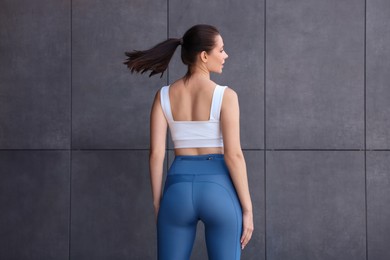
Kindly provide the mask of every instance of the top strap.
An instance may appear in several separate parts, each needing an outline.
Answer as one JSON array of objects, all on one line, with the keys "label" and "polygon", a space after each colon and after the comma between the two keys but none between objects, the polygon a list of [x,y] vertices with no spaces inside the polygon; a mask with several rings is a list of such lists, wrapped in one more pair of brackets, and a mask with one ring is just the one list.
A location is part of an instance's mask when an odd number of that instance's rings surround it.
[{"label": "top strap", "polygon": [[168,121],[173,121],[173,118],[170,104],[169,93],[169,85],[161,88],[160,94],[160,98],[162,109]]},{"label": "top strap", "polygon": [[217,120],[217,122],[220,118],[220,115],[223,97],[226,86],[221,86],[217,85],[215,88],[212,100],[212,102],[210,114],[210,120]]}]

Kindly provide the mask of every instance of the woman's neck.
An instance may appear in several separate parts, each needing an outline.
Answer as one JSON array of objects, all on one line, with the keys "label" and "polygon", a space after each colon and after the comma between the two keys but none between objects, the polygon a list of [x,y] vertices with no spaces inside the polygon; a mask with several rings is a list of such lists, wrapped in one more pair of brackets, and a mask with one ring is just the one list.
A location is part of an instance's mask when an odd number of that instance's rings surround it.
[{"label": "woman's neck", "polygon": [[210,81],[210,73],[206,67],[202,66],[193,66],[195,67],[191,68],[191,77],[200,78],[209,79]]}]

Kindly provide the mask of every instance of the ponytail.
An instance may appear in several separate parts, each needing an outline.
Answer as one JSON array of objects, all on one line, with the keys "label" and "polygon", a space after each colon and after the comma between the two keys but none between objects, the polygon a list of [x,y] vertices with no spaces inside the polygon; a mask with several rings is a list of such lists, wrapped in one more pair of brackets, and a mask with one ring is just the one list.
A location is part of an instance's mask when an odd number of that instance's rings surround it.
[{"label": "ponytail", "polygon": [[168,39],[158,44],[149,50],[141,51],[125,52],[127,59],[124,63],[129,68],[131,72],[141,73],[142,74],[149,70],[151,71],[149,77],[150,77],[161,72],[161,78],[167,67],[175,51],[180,44],[181,46],[181,58],[183,63],[188,66],[188,70],[183,79],[188,80],[192,74],[192,69],[195,65],[197,61],[197,56],[200,52],[205,51],[208,53],[215,47],[216,41],[216,36],[220,34],[216,27],[210,25],[200,24],[194,26],[187,30],[181,39],[173,38]]},{"label": "ponytail", "polygon": [[167,68],[170,61],[174,53],[178,46],[182,44],[182,39],[170,38],[158,44],[149,50],[142,51],[124,52],[127,57],[126,62],[123,62],[130,70],[132,74],[134,72],[142,74],[149,70],[151,71],[149,77],[150,77],[156,74],[161,73],[161,78]]}]

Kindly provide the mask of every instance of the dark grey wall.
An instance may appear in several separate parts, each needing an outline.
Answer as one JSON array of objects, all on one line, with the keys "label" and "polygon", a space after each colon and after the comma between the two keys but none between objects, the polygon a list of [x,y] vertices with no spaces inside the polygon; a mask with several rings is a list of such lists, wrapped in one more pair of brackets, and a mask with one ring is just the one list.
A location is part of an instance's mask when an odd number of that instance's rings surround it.
[{"label": "dark grey wall", "polygon": [[[148,121],[150,105],[157,89],[185,73],[177,51],[167,74],[163,78],[131,75],[122,64],[125,50],[147,48],[168,37],[181,37],[185,30],[197,22],[215,24],[221,30],[229,57],[223,75],[212,76],[219,83],[234,88],[240,96],[242,141],[246,157],[255,213],[255,233],[249,246],[244,250],[242,259],[295,260],[309,259],[374,260],[390,259],[390,221],[390,86],[390,2],[386,0],[296,0],[197,1],[169,0],[69,1],[57,0],[1,0],[0,6],[0,259],[111,259],[155,259],[156,252],[154,223],[148,173]],[[201,223],[191,260],[207,259]],[[173,158],[172,145],[168,144],[166,169]]]}]

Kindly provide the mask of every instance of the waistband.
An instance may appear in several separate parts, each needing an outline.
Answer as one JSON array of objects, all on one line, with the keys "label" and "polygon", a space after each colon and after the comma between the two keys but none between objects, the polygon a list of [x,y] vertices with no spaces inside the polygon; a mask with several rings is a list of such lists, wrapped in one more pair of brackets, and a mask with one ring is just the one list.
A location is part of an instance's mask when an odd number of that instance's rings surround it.
[{"label": "waistband", "polygon": [[176,156],[168,172],[168,175],[176,175],[180,174],[181,175],[185,174],[194,175],[217,174],[229,174],[227,167],[225,163],[224,156],[223,154],[207,154],[203,155],[182,155]]},{"label": "waistband", "polygon": [[222,154],[206,154],[202,155],[181,155],[175,156],[175,160],[196,160],[194,161],[201,160],[199,161],[206,160],[211,160],[215,159],[224,160],[224,155]]}]

